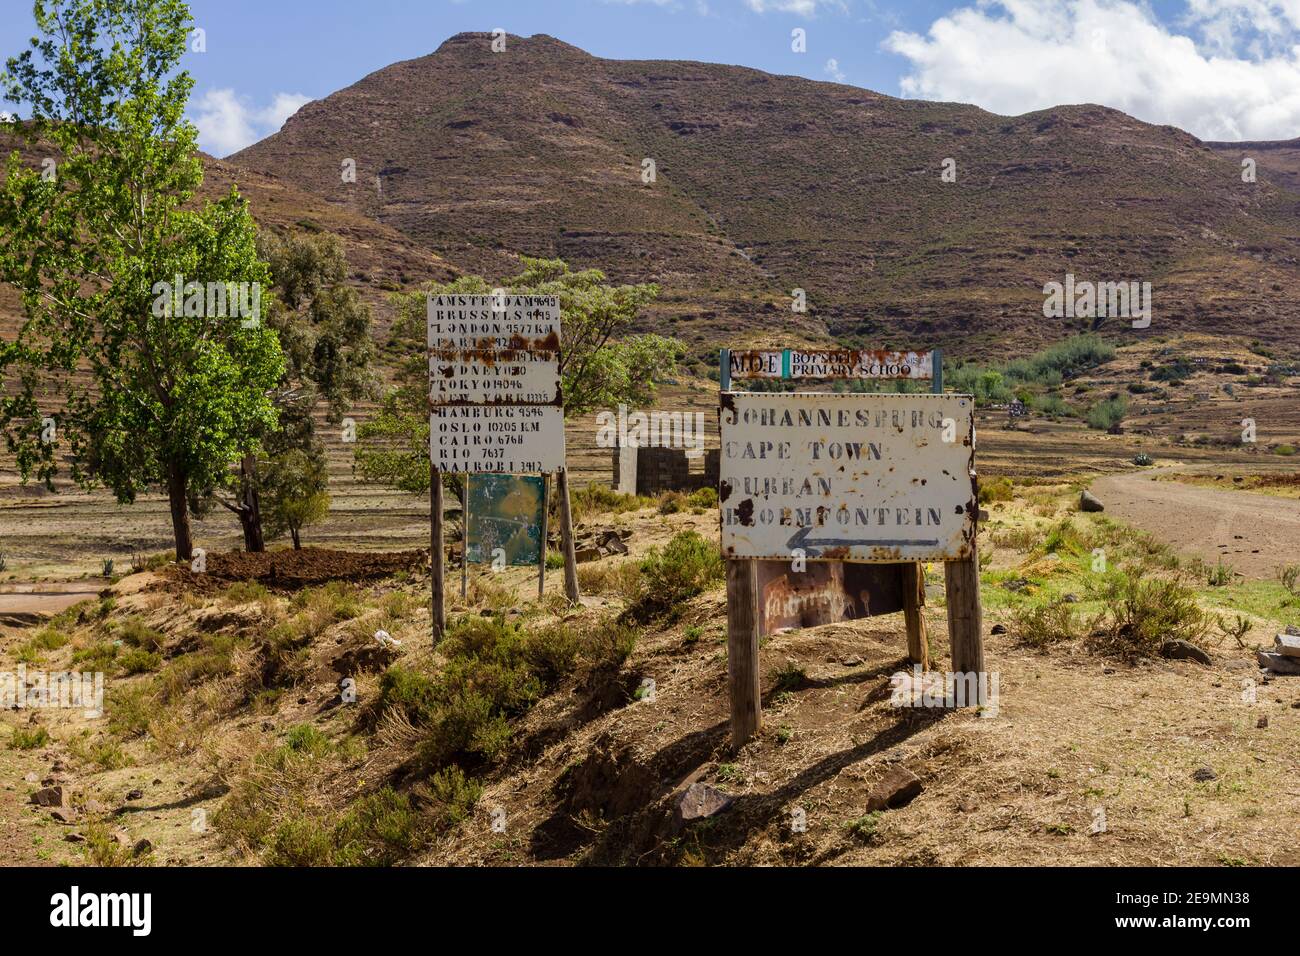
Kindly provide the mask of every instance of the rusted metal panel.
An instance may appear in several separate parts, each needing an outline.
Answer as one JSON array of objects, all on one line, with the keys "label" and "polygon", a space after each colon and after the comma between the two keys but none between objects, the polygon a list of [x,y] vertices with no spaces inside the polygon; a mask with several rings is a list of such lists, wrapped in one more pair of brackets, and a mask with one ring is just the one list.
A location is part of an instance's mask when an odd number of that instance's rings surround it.
[{"label": "rusted metal panel", "polygon": [[561,326],[558,296],[471,294],[428,296],[427,304],[428,347],[430,351],[489,350],[531,350],[547,352],[560,352]]},{"label": "rusted metal panel", "polygon": [[809,560],[842,560],[878,563],[957,560],[969,556],[978,512],[974,462],[975,438],[972,397],[963,395],[897,394],[760,393],[726,392],[721,394],[721,457],[719,494],[723,553],[728,557],[790,560],[800,552]]},{"label": "rusted metal panel", "polygon": [[900,611],[903,607],[903,564],[877,565],[840,562],[812,562],[802,571],[793,571],[789,562],[759,561],[757,565],[760,634],[770,634],[782,628],[808,627]]},{"label": "rusted metal panel", "polygon": [[539,564],[543,544],[544,478],[529,476],[487,474],[468,476],[469,514],[466,545],[467,560],[471,563],[493,563],[499,560],[507,566],[531,566]]},{"label": "rusted metal panel", "polygon": [[731,379],[931,379],[933,375],[933,354],[929,351],[864,350],[858,349],[815,350],[786,349],[782,350],[730,350]]},{"label": "rusted metal panel", "polygon": [[433,405],[562,405],[558,353],[527,350],[488,351],[466,350],[458,352],[437,351],[429,354],[430,399]]},{"label": "rusted metal panel", "polygon": [[430,438],[431,460],[437,470],[458,473],[532,474],[553,472],[564,466],[564,409],[554,406],[488,405],[454,406],[435,407],[430,414]]},{"label": "rusted metal panel", "polygon": [[427,308],[430,390],[430,453],[432,465],[442,471],[478,474],[522,474],[553,471],[564,466],[564,435],[561,385],[560,318],[558,297],[504,294],[429,296]]}]

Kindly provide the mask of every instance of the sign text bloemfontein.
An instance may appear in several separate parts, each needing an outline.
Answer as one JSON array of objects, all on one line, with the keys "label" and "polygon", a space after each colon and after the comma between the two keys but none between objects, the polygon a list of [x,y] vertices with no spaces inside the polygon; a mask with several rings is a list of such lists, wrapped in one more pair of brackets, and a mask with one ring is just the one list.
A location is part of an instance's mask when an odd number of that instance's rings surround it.
[{"label": "sign text bloemfontein", "polygon": [[430,457],[435,468],[445,472],[523,474],[555,471],[564,466],[564,430],[560,375],[560,313],[556,296],[502,295],[431,295],[427,304],[430,387]]},{"label": "sign text bloemfontein", "polygon": [[978,507],[974,478],[973,399],[963,395],[794,393],[790,394],[727,392],[721,395],[720,500],[723,554],[728,557],[790,560],[796,558],[881,562],[958,560],[969,556]]}]

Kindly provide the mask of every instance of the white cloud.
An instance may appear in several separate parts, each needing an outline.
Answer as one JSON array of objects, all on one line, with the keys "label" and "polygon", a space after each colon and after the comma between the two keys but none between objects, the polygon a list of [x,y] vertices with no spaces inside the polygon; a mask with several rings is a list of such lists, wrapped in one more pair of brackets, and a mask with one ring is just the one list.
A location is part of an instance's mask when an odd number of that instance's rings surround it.
[{"label": "white cloud", "polygon": [[259,108],[251,107],[230,88],[208,90],[196,101],[194,122],[198,129],[200,147],[218,157],[229,155],[279,130],[290,116],[312,98],[300,94],[276,93],[268,107]]},{"label": "white cloud", "polygon": [[840,68],[836,58],[831,58],[826,61],[824,69],[825,73],[838,83],[846,83],[846,76]]},{"label": "white cloud", "polygon": [[843,11],[847,9],[844,0],[745,0],[746,5],[753,11],[761,14],[770,11],[789,13],[805,16],[814,16],[820,8],[827,8],[832,7]]},{"label": "white cloud", "polygon": [[[978,6],[958,9],[933,22],[925,35],[895,30],[883,46],[911,60],[911,72],[899,81],[904,95],[931,99],[970,102],[1000,114],[1018,114],[1064,103],[1094,102],[1119,109],[1148,122],[1175,125],[1205,139],[1284,139],[1300,136],[1300,44],[1294,43],[1294,26],[1300,23],[1300,0],[1188,0],[1185,25],[1199,32],[1200,44],[1189,34],[1175,33],[1155,19],[1148,8],[1125,0],[979,0]],[[1272,16],[1253,22],[1248,16],[1258,13]],[[1287,44],[1272,42],[1270,37],[1287,38]]]}]

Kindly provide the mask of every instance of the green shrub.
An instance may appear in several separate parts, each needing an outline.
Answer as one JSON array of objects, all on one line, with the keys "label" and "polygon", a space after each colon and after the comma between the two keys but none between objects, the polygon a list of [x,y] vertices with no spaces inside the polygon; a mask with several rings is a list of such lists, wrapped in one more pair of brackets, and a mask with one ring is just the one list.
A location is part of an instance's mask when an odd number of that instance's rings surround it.
[{"label": "green shrub", "polygon": [[1028,646],[1040,648],[1056,643],[1075,640],[1082,636],[1075,608],[1068,602],[1055,601],[1048,603],[1023,605],[1013,609],[1008,630],[1013,638]]},{"label": "green shrub", "polygon": [[1213,622],[1197,603],[1195,591],[1186,585],[1179,575],[1160,574],[1151,564],[1143,564],[1131,569],[1114,567],[1087,585],[1089,596],[1102,604],[1102,611],[1088,640],[1090,647],[1098,652],[1126,658],[1154,657],[1165,641],[1182,639],[1194,643],[1205,635]]},{"label": "green shrub", "polygon": [[162,661],[160,654],[140,648],[131,648],[117,656],[116,663],[124,675],[128,676],[155,671],[161,667]]},{"label": "green shrub", "polygon": [[689,495],[686,500],[687,505],[693,508],[701,508],[708,509],[718,507],[719,501],[717,490],[711,486],[706,486],[698,489]]},{"label": "green shrub", "polygon": [[145,625],[142,619],[137,616],[131,616],[121,622],[114,632],[115,636],[125,644],[131,647],[153,652],[161,651],[165,645],[166,639],[160,632]]},{"label": "green shrub", "polygon": [[46,728],[40,725],[33,727],[14,727],[11,735],[10,748],[20,750],[28,750],[43,747],[50,743],[51,738]]},{"label": "green shrub", "polygon": [[684,602],[696,596],[724,578],[725,564],[717,548],[694,531],[684,531],[674,536],[662,550],[653,549],[641,563],[642,589],[636,608],[638,618],[650,617],[678,607]]},{"label": "green shrub", "polygon": [[991,479],[979,481],[978,499],[980,503],[1005,502],[1013,499],[1014,493],[1012,481],[1007,477],[999,477]]},{"label": "green shrub", "polygon": [[1101,430],[1108,430],[1120,424],[1123,420],[1128,411],[1128,401],[1124,396],[1120,395],[1100,401],[1092,406],[1087,413],[1086,420],[1090,428]]},{"label": "green shrub", "polygon": [[438,812],[443,824],[449,826],[457,824],[468,818],[481,796],[482,788],[475,780],[468,778],[460,768],[453,765],[433,775],[429,782],[431,792],[439,808]]},{"label": "green shrub", "polygon": [[1275,455],[1289,457],[1294,455],[1296,451],[1295,447],[1289,444],[1281,444],[1273,449]]}]

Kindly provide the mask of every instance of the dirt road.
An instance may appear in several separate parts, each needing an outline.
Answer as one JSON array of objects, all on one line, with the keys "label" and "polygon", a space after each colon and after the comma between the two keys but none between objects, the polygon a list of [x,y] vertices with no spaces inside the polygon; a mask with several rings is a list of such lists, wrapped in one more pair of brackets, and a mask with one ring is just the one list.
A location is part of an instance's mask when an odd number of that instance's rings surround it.
[{"label": "dirt road", "polygon": [[1106,514],[1141,528],[1184,554],[1198,556],[1212,565],[1221,560],[1250,579],[1273,579],[1279,566],[1300,563],[1300,500],[1249,492],[1228,491],[1165,480],[1155,481],[1156,474],[1171,474],[1169,468],[1155,471],[1107,476],[1094,482],[1091,489],[1104,504]]},{"label": "dirt road", "polygon": [[104,581],[77,581],[67,582],[21,583],[0,585],[0,625],[26,626],[38,623],[44,618],[51,616],[77,603],[95,597],[108,583]]}]

